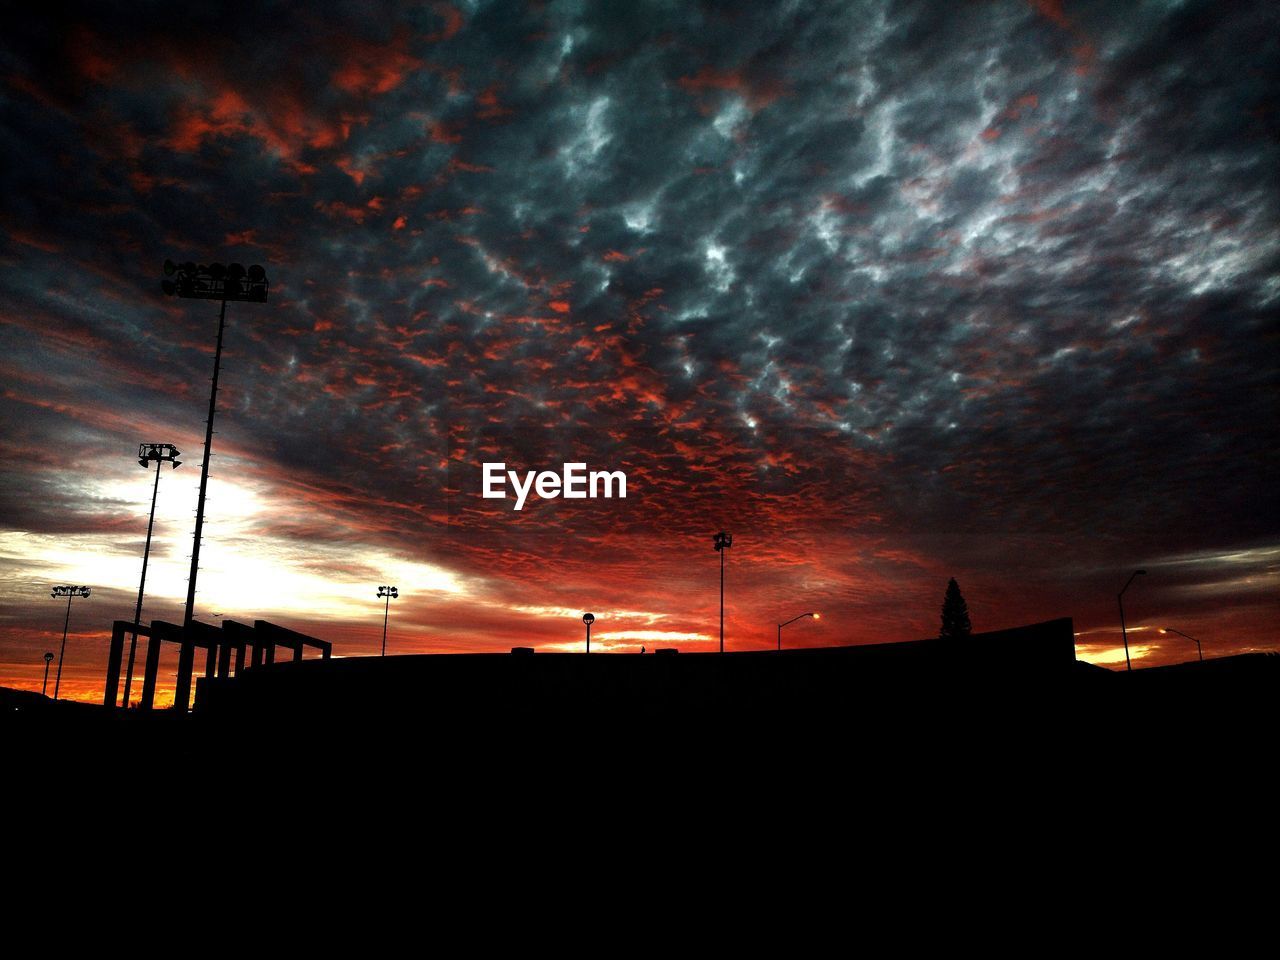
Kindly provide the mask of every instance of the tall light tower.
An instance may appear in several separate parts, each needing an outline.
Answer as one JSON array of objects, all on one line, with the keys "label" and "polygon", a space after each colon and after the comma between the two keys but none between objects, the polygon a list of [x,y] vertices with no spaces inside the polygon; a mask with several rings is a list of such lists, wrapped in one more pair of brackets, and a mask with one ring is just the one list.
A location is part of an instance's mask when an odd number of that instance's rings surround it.
[{"label": "tall light tower", "polygon": [[1126,657],[1127,670],[1131,671],[1132,668],[1127,640],[1127,629],[1125,623],[1123,604],[1123,596],[1136,577],[1147,574],[1145,570],[1138,570],[1133,573],[1120,592],[1117,597],[1122,625],[1122,633]]},{"label": "tall light tower", "polygon": [[382,643],[382,651],[381,656],[385,657],[387,634],[387,628],[389,613],[389,601],[393,598],[399,598],[398,590],[396,586],[379,586],[377,595],[380,599],[385,597],[384,612],[384,629]]},{"label": "tall light tower", "polygon": [[182,463],[176,458],[181,454],[173,444],[141,443],[138,452],[138,462],[145,470],[153,461],[156,466],[156,472],[145,546],[139,590],[135,610],[134,624],[135,628],[131,637],[123,695],[123,706],[126,710],[129,705],[132,675],[134,670],[137,642],[137,627],[140,621],[153,527],[161,468],[163,462],[171,462],[173,470]]},{"label": "tall light tower", "polygon": [[55,694],[54,699],[56,702],[59,696],[60,680],[65,652],[65,647],[69,624],[69,617],[72,599],[76,597],[88,598],[91,594],[91,588],[87,586],[76,586],[61,585],[52,587],[51,597],[56,598],[67,597],[67,608],[64,623],[64,632],[58,662],[58,666],[55,683]]},{"label": "tall light tower", "polygon": [[722,531],[714,536],[713,540],[715,549],[720,555],[720,653],[724,653],[724,567],[725,551],[732,546],[732,535]]},{"label": "tall light tower", "polygon": [[51,652],[46,652],[43,656],[45,664],[44,680],[42,688],[42,696],[47,696],[47,685],[48,675],[51,663],[54,659],[54,654]]},{"label": "tall light tower", "polygon": [[583,615],[582,620],[586,627],[586,653],[590,654],[590,643],[591,625],[595,622],[595,618],[593,614],[589,612]]},{"label": "tall light tower", "polygon": [[269,285],[264,269],[256,264],[246,269],[236,262],[226,266],[220,263],[206,265],[189,262],[179,264],[167,259],[163,267],[165,278],[161,283],[165,294],[188,298],[220,300],[221,304],[205,438],[204,457],[201,470],[193,548],[184,617],[184,629],[189,628],[194,618],[194,605],[211,447],[227,301],[266,303]]}]

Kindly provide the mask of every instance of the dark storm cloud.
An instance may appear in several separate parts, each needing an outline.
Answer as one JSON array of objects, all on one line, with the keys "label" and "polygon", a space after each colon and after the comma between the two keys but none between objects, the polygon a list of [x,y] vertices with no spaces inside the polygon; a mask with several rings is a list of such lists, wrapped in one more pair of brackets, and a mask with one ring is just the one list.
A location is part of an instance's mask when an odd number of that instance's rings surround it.
[{"label": "dark storm cloud", "polygon": [[[0,117],[6,422],[0,520],[13,528],[61,529],[58,508],[33,515],[21,502],[59,503],[68,485],[38,461],[48,444],[102,454],[147,423],[199,426],[213,310],[157,295],[157,264],[166,256],[267,262],[273,305],[231,308],[222,431],[259,477],[287,486],[327,533],[370,537],[477,571],[543,575],[609,528],[616,563],[633,563],[659,539],[732,522],[755,528],[780,559],[820,526],[860,532],[876,544],[858,570],[930,557],[995,566],[981,544],[1035,536],[1108,565],[1117,549],[1175,554],[1273,538],[1280,530],[1264,472],[1275,465],[1277,276],[1276,14],[1268,4],[848,3],[785,4],[593,3],[264,7],[249,15],[176,30],[162,7],[124,19],[91,5],[62,25],[32,19],[6,33]],[[532,469],[569,459],[628,470],[643,511],[600,502],[524,514],[474,498],[483,459]],[[315,539],[316,522],[279,518],[273,536]],[[898,557],[884,537],[910,537],[918,552]]]}]

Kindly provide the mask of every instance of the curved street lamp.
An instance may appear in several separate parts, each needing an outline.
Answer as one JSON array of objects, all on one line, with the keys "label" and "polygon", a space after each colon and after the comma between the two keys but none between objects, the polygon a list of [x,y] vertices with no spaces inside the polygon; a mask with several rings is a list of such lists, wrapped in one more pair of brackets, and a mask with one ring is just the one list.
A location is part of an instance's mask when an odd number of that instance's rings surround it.
[{"label": "curved street lamp", "polygon": [[1160,628],[1160,633],[1164,634],[1173,633],[1192,641],[1196,644],[1198,653],[1199,661],[1203,663],[1203,656],[1201,644],[1198,639],[1173,628]]},{"label": "curved street lamp", "polygon": [[65,647],[69,624],[69,617],[72,599],[76,597],[88,598],[91,594],[91,588],[87,586],[78,586],[61,585],[52,587],[51,598],[67,597],[67,603],[66,616],[64,620],[64,632],[58,662],[58,667],[55,682],[55,692],[54,701],[58,701],[60,686],[60,680],[65,652]]},{"label": "curved street lamp", "polygon": [[389,603],[390,599],[399,597],[397,586],[379,586],[377,595],[380,599],[385,597],[384,612],[384,629],[382,643],[382,651],[381,656],[385,657],[387,634],[387,625],[389,614]]},{"label": "curved street lamp", "polygon": [[713,536],[714,548],[720,555],[720,653],[724,653],[724,565],[725,551],[732,546],[732,534],[722,531]]},{"label": "curved street lamp", "polygon": [[811,617],[816,620],[821,620],[821,614],[814,612],[807,612],[794,617],[787,621],[778,624],[777,643],[777,650],[781,651],[781,631],[784,626],[806,617]]},{"label": "curved street lamp", "polygon": [[1117,597],[1122,625],[1122,633],[1126,657],[1127,670],[1131,671],[1132,668],[1127,640],[1127,629],[1125,623],[1123,604],[1123,595],[1137,576],[1146,574],[1146,570],[1136,570],[1130,577],[1120,592]]},{"label": "curved street lamp", "polygon": [[591,627],[596,618],[592,613],[588,612],[582,616],[582,621],[586,626],[586,653],[590,654],[590,641]]}]

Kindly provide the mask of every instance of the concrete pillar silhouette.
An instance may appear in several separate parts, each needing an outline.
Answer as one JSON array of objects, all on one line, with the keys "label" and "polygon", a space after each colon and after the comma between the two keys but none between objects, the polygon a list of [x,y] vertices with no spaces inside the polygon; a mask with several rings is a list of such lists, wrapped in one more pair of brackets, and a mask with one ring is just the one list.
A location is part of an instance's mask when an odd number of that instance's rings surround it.
[{"label": "concrete pillar silhouette", "polygon": [[108,658],[106,681],[104,695],[104,707],[115,708],[119,689],[121,664],[123,656],[123,648],[125,628],[131,625],[123,621],[113,621],[112,632]]},{"label": "concrete pillar silhouette", "polygon": [[145,662],[143,688],[140,709],[151,710],[154,704],[154,698],[160,655],[161,639],[154,631],[154,622],[152,623],[153,632],[149,635]]},{"label": "concrete pillar silhouette", "polygon": [[174,709],[184,712],[189,708],[194,664],[195,644],[188,639],[183,639],[180,643],[179,659],[174,697]]}]

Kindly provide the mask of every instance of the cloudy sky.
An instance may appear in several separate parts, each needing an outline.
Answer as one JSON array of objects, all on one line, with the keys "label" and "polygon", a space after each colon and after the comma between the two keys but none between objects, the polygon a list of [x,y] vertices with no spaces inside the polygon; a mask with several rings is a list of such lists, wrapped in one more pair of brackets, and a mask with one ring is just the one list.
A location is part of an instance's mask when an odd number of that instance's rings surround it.
[{"label": "cloudy sky", "polygon": [[[6,22],[0,63],[0,684],[39,689],[44,651],[60,645],[65,607],[48,597],[50,583],[91,584],[94,595],[73,605],[63,694],[100,698],[110,620],[133,616],[152,482],[133,457],[139,441],[175,442],[186,463],[162,476],[144,619],[182,619],[218,304],[166,297],[159,289],[163,259],[262,263],[271,279],[270,303],[230,305],[196,615],[273,620],[332,640],[339,655],[375,653],[382,639],[377,584],[393,583],[392,652],[581,648],[583,610],[597,613],[593,647],[710,649],[719,640],[716,530],[730,530],[725,625],[730,650],[771,647],[779,620],[813,609],[824,616],[787,627],[787,644],[861,643],[932,636],[948,576],[958,578],[978,631],[1071,615],[1084,659],[1123,666],[1115,595],[1134,568],[1148,570],[1124,598],[1140,665],[1194,657],[1194,644],[1155,631],[1164,624],[1202,638],[1207,654],[1274,648],[1280,603],[1280,522],[1275,505],[1280,267],[1277,8],[1267,2],[669,2],[266,4],[229,20],[202,6],[88,4],[69,16]],[[481,499],[481,462],[526,471],[577,461],[628,475],[626,500]]]}]

